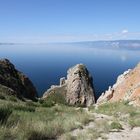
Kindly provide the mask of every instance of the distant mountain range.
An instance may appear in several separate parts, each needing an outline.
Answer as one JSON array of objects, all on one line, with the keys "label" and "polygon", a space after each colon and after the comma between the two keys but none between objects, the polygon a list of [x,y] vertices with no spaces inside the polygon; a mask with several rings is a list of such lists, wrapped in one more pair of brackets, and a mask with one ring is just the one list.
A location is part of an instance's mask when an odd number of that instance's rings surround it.
[{"label": "distant mountain range", "polygon": [[[85,47],[85,46],[90,47],[92,47],[104,49],[123,49],[136,50],[140,50],[140,40],[116,40],[112,41],[86,41],[76,42],[60,43],[52,43],[54,44],[58,44],[69,45],[67,44],[75,45],[79,45]],[[0,43],[0,45],[15,45],[20,43]],[[42,43],[45,44],[53,44],[51,43]],[[22,44],[21,42],[20,44]],[[24,44],[26,44],[25,42]]]},{"label": "distant mountain range", "polygon": [[114,41],[90,41],[80,42],[76,42],[76,44],[82,46],[80,45],[91,47],[104,48],[108,48],[113,49],[111,48],[116,49],[128,49],[132,50],[130,49],[135,50],[133,49],[138,50],[140,50],[140,40],[116,40]]}]

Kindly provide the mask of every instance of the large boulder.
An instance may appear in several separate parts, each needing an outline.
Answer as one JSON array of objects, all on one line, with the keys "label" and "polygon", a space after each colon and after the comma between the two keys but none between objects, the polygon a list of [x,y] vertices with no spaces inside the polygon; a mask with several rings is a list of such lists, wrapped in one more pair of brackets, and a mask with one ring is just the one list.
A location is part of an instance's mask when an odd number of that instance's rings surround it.
[{"label": "large boulder", "polygon": [[34,100],[37,96],[37,92],[33,84],[30,80],[29,78],[19,71],[15,69],[15,66],[7,59],[1,59],[0,62],[0,83],[1,87],[5,87],[6,90],[6,86],[8,88],[10,92],[8,93],[11,93],[15,95],[20,98],[23,97]]},{"label": "large boulder", "polygon": [[133,104],[136,105],[140,105],[140,64],[138,64],[134,69],[130,70],[130,69],[124,72],[123,74],[118,77],[116,83],[111,87],[109,87],[109,89],[103,93],[102,94],[97,101],[97,105],[98,104],[104,103],[109,101],[110,102],[124,101],[128,101]]},{"label": "large boulder", "polygon": [[63,78],[60,79],[60,85],[56,86],[53,86],[44,93],[43,98],[46,99],[47,99],[48,96],[51,96],[51,94],[54,94],[59,92],[64,96],[67,103],[71,105],[82,105],[89,106],[95,103],[94,91],[92,78],[87,69],[83,64],[77,64],[77,65],[69,69],[67,73],[67,79]]}]

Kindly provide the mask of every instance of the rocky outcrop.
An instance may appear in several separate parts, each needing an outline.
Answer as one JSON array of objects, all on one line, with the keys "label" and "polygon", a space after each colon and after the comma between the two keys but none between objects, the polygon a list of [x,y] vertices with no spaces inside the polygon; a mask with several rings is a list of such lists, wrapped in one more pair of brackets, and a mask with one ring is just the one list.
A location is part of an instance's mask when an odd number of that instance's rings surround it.
[{"label": "rocky outcrop", "polygon": [[82,105],[89,106],[95,103],[94,92],[93,84],[92,82],[92,78],[87,69],[83,64],[77,64],[77,65],[69,69],[67,73],[67,79],[63,78],[60,79],[60,85],[58,86],[53,86],[48,90],[47,90],[43,96],[43,98],[47,98],[49,95],[54,94],[61,91],[61,95],[62,93],[65,97],[67,103],[73,105]]},{"label": "rocky outcrop", "polygon": [[93,94],[94,92],[93,87],[92,78],[87,69],[84,65],[80,64],[79,64],[74,67],[73,67],[68,70],[67,79],[67,91],[66,98],[68,103],[73,104],[86,104],[87,106],[93,104],[95,101]]},{"label": "rocky outcrop", "polygon": [[138,64],[134,69],[130,70],[130,69],[118,77],[116,83],[111,87],[109,87],[109,89],[103,93],[102,94],[97,101],[97,104],[100,104],[108,101],[112,102],[124,100],[122,101],[131,101],[129,102],[136,105],[140,105],[140,64]]},{"label": "rocky outcrop", "polygon": [[12,94],[16,95],[16,96],[21,98],[22,97],[23,97],[34,100],[37,96],[37,92],[34,86],[28,77],[27,77],[22,73],[15,69],[14,65],[7,59],[1,59],[0,62],[0,85],[1,85],[0,87],[4,87],[1,89],[6,89],[6,88],[10,91],[9,94],[11,93]]}]

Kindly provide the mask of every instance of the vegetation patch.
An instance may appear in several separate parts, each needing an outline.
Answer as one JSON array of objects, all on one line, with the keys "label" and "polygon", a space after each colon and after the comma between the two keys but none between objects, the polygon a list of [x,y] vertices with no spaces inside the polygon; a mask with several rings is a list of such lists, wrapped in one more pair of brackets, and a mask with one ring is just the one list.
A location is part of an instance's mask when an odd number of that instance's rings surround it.
[{"label": "vegetation patch", "polygon": [[48,107],[43,106],[44,101],[35,102],[29,101],[25,101],[17,100],[17,103],[13,100],[0,100],[0,122],[1,120],[0,127],[0,133],[1,139],[9,139],[7,138],[16,139],[27,139],[32,140],[32,139],[36,140],[55,139],[61,135],[65,133],[69,132],[77,128],[82,128],[80,127],[91,121],[92,117],[83,110],[85,109],[81,108],[77,109],[76,107],[67,106],[63,104],[59,103],[54,105],[50,107],[46,106]]},{"label": "vegetation patch", "polygon": [[5,124],[7,121],[7,120],[11,114],[12,112],[13,111],[9,108],[5,107],[1,107],[0,110],[0,122],[1,124]]},{"label": "vegetation patch", "polygon": [[110,125],[111,129],[117,129],[118,130],[123,129],[121,124],[118,122],[112,122]]}]

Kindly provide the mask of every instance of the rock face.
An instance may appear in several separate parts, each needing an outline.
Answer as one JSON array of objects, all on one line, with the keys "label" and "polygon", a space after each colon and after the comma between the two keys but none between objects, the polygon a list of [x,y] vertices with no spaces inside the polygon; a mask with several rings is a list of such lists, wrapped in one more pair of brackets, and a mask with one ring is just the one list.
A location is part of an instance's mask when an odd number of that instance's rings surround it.
[{"label": "rock face", "polygon": [[1,85],[0,87],[6,88],[10,91],[9,93],[16,95],[18,97],[24,97],[29,99],[33,99],[32,100],[36,98],[37,96],[37,92],[34,86],[31,81],[30,81],[28,77],[27,77],[22,73],[15,69],[14,65],[7,59],[1,59],[0,62],[0,85]]},{"label": "rock face", "polygon": [[93,87],[92,78],[89,73],[85,66],[81,64],[79,64],[74,67],[73,67],[68,70],[67,79],[67,91],[66,98],[68,103],[73,104],[78,104],[76,103],[90,105],[94,103],[95,99],[92,97],[94,97],[93,95],[94,91],[93,93]]},{"label": "rock face", "polygon": [[129,68],[129,70],[125,72],[117,78],[117,82],[111,87],[109,87],[109,89],[102,94],[97,101],[97,104],[100,104],[108,101],[113,102],[122,100],[127,101],[131,101],[129,102],[135,105],[140,105],[140,64],[138,64],[135,68],[131,70]]},{"label": "rock face", "polygon": [[82,105],[89,106],[95,103],[94,92],[93,84],[92,82],[92,78],[87,69],[83,64],[77,64],[77,65],[69,69],[67,73],[67,79],[63,78],[60,79],[60,85],[58,86],[52,86],[43,96],[43,98],[47,98],[50,94],[53,94],[60,91],[61,89],[61,93],[65,96],[66,102],[72,105]]}]

